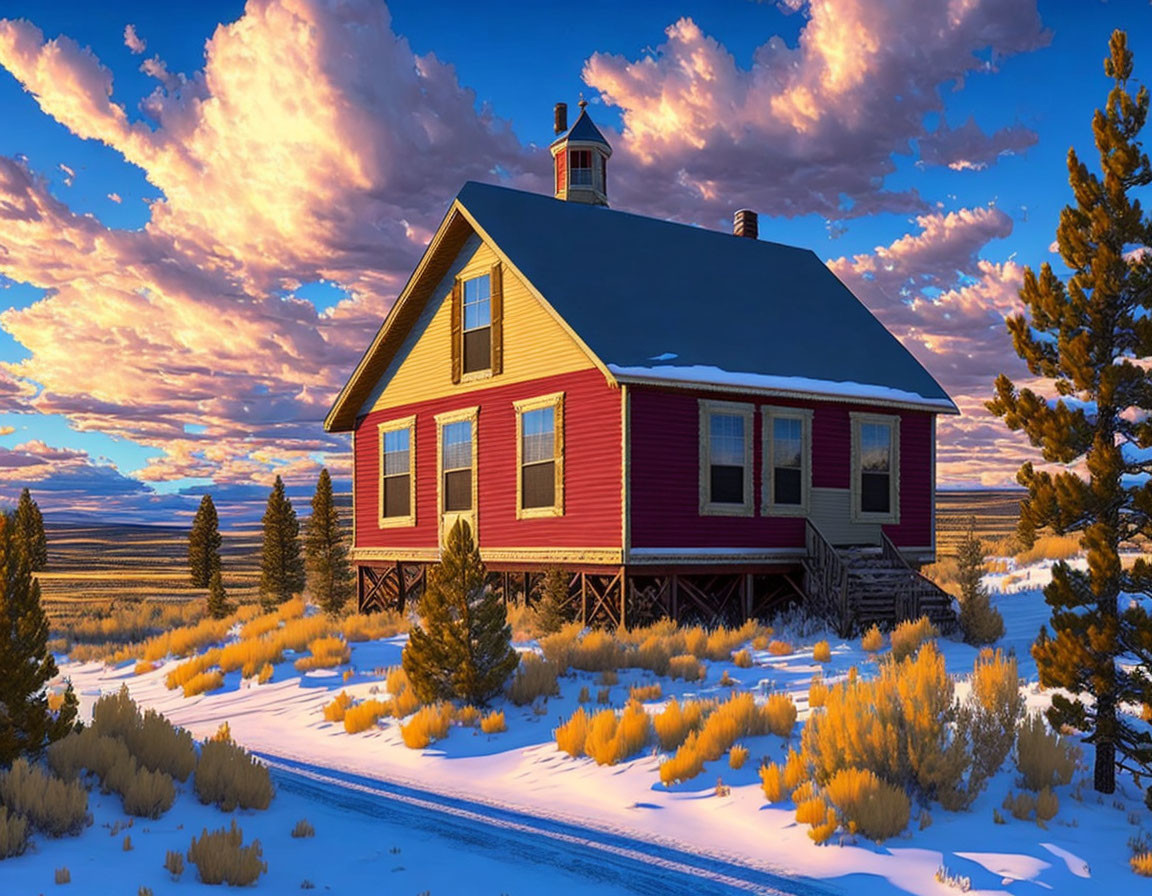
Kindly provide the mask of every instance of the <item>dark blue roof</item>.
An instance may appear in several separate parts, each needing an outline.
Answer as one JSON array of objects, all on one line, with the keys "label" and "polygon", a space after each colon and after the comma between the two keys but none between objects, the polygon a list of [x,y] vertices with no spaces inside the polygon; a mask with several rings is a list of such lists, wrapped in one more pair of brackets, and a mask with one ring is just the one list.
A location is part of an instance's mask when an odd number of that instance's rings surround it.
[{"label": "dark blue roof", "polygon": [[590,142],[597,142],[610,147],[607,141],[588,115],[586,109],[582,109],[579,116],[568,131],[559,135],[553,140],[551,146],[563,140]]},{"label": "dark blue roof", "polygon": [[914,393],[930,400],[949,399],[936,381],[812,251],[470,181],[457,198],[492,240],[605,364],[645,368],[708,366],[734,373],[859,383]]}]

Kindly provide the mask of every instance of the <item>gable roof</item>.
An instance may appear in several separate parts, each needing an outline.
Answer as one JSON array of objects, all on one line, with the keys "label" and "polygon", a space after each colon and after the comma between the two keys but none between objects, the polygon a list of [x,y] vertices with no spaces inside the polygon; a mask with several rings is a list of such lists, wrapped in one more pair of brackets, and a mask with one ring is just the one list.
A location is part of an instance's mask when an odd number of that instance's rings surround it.
[{"label": "gable roof", "polygon": [[327,431],[351,430],[361,406],[420,313],[466,231],[476,230],[562,321],[605,373],[615,381],[665,383],[894,404],[957,414],[955,405],[935,380],[812,251],[470,181],[461,190],[425,254],[325,421]]},{"label": "gable roof", "polygon": [[700,368],[736,376],[784,378],[878,387],[940,405],[940,410],[956,410],[941,386],[812,251],[490,185],[468,182],[457,198],[478,226],[612,372],[625,379],[639,367],[655,378],[692,380],[695,372],[704,382],[717,376]]}]

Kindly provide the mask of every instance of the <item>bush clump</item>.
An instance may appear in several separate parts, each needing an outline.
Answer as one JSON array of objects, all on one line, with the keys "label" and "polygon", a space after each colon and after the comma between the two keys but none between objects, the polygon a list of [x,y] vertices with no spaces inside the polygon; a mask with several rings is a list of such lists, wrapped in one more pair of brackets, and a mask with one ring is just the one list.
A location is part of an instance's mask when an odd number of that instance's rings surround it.
[{"label": "bush clump", "polygon": [[629,699],[641,702],[645,702],[658,700],[662,698],[663,694],[662,686],[658,681],[647,685],[634,685],[630,688],[629,695]]},{"label": "bush clump", "polygon": [[298,839],[305,838],[312,838],[315,834],[315,830],[312,824],[306,819],[300,819],[294,826],[291,832],[291,836]]},{"label": "bush clump", "polygon": [[352,734],[361,732],[375,727],[381,717],[388,715],[393,708],[391,703],[374,699],[369,699],[345,708],[343,718],[344,727],[346,732]]},{"label": "bush clump", "polygon": [[1039,791],[1046,787],[1068,784],[1071,780],[1079,754],[1078,749],[1056,733],[1050,732],[1043,717],[1037,714],[1030,714],[1019,728],[1016,746],[1016,767],[1022,777],[1022,785],[1031,791]]},{"label": "bush clump", "polygon": [[815,662],[823,663],[827,663],[831,661],[831,650],[830,643],[826,640],[821,640],[814,645],[813,650],[813,658]]},{"label": "bush clump", "polygon": [[884,636],[877,624],[873,624],[865,633],[861,640],[861,646],[864,651],[873,653],[878,652],[884,648]]},{"label": "bush clump", "polygon": [[520,665],[506,689],[507,696],[516,705],[525,705],[530,704],[540,697],[555,696],[559,694],[558,678],[562,670],[559,665],[535,653],[529,652],[520,655]]},{"label": "bush clump", "polygon": [[768,652],[775,656],[785,656],[793,653],[793,647],[789,642],[781,640],[772,640],[768,646]]},{"label": "bush clump", "polygon": [[151,709],[141,712],[124,686],[117,694],[103,696],[95,703],[91,728],[99,735],[119,738],[141,765],[152,771],[160,771],[180,781],[186,781],[196,765],[196,755],[193,737],[186,730],[173,726],[163,715]]},{"label": "bush clump", "polygon": [[742,649],[733,654],[732,659],[733,663],[739,668],[750,668],[753,664],[753,659],[749,650]]},{"label": "bush clump", "polygon": [[194,779],[194,787],[199,800],[205,804],[215,803],[222,811],[232,811],[237,807],[247,809],[266,809],[270,803],[274,792],[268,769],[242,747],[231,741],[208,741],[203,744]]},{"label": "bush clump", "polygon": [[748,748],[742,745],[733,745],[729,751],[729,764],[732,769],[736,770],[742,768],[748,758],[750,752]]},{"label": "bush clump", "polygon": [[715,701],[686,700],[683,704],[675,698],[671,698],[662,711],[652,716],[653,728],[661,750],[667,752],[677,749],[684,741],[690,732],[699,729],[705,717],[715,706]]},{"label": "bush clump", "polygon": [[618,718],[614,710],[607,709],[597,713],[589,724],[583,751],[600,765],[614,765],[641,750],[649,740],[652,728],[649,716],[640,704],[630,701]]},{"label": "bush clump", "polygon": [[577,759],[585,755],[584,749],[590,724],[590,719],[583,707],[579,707],[566,722],[563,723],[554,731],[558,749],[567,753]]},{"label": "bush clump", "polygon": [[938,631],[926,615],[914,621],[905,621],[898,624],[891,635],[892,658],[897,661],[902,660],[915,654],[923,644],[932,639],[938,637]]},{"label": "bush clump", "polygon": [[[708,715],[699,731],[690,732],[674,755],[660,764],[660,777],[665,786],[690,779],[701,773],[705,763],[718,759],[728,751],[737,739],[765,734],[773,724],[781,724],[787,713],[783,702],[777,700],[772,711],[766,705],[758,708],[752,695],[744,693],[733,696],[719,705]],[[795,708],[787,697],[782,697],[791,708],[792,723],[795,719]]]},{"label": "bush clump", "polygon": [[691,654],[683,654],[669,657],[666,675],[689,682],[702,680],[706,674],[706,667]]},{"label": "bush clump", "polygon": [[34,828],[51,837],[57,837],[79,833],[88,822],[87,791],[80,782],[63,780],[30,764],[22,757],[15,760],[8,771],[0,771],[0,803],[15,815],[24,817]]},{"label": "bush clump", "polygon": [[200,881],[207,884],[227,883],[232,886],[246,886],[256,882],[260,875],[267,871],[267,863],[263,861],[260,840],[255,840],[248,846],[243,846],[243,834],[233,819],[229,828],[222,828],[209,832],[205,827],[200,837],[192,839],[187,856],[189,861],[196,866]]},{"label": "bush clump", "polygon": [[172,777],[160,771],[152,771],[139,765],[131,755],[124,754],[111,768],[103,779],[104,787],[120,794],[125,812],[134,816],[156,819],[162,816],[173,804],[175,797],[175,789]]},{"label": "bush clump", "polygon": [[347,692],[343,691],[323,708],[323,716],[326,721],[331,722],[341,722],[345,720],[346,712],[353,703],[353,698]]},{"label": "bush clump", "polygon": [[179,879],[185,869],[185,862],[183,854],[175,850],[167,850],[164,863],[164,867],[174,879]]},{"label": "bush clump", "polygon": [[4,806],[0,805],[0,860],[6,858],[23,854],[26,848],[28,840],[28,824],[25,818],[9,810]]},{"label": "bush clump", "polygon": [[880,842],[899,834],[908,824],[911,806],[907,794],[901,789],[885,782],[868,769],[845,768],[837,772],[825,787],[826,796],[836,808],[845,827],[852,833],[859,832],[870,839]]},{"label": "bush clump", "polygon": [[1015,657],[1007,656],[999,650],[993,651],[986,648],[979,654],[973,668],[971,701],[958,712],[957,724],[967,730],[972,744],[973,760],[980,775],[986,778],[998,772],[1011,749],[1024,708],[1024,701],[1019,691],[1019,676]]},{"label": "bush clump", "polygon": [[446,736],[453,720],[453,706],[445,701],[423,707],[414,714],[407,723],[401,726],[401,734],[404,744],[412,749],[424,749],[434,741],[442,739]]}]

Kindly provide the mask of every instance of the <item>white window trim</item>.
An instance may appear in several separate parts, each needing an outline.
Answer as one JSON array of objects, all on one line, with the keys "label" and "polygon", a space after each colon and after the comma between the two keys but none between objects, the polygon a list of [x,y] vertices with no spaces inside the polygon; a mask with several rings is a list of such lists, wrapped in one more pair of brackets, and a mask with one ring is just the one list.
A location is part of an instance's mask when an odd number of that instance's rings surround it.
[{"label": "white window trim", "polygon": [[[378,527],[383,528],[415,527],[416,520],[416,415],[378,423],[378,449],[377,454],[379,474],[378,479]],[[404,516],[388,517],[384,515],[384,437],[386,433],[407,429],[409,433],[409,513]]]},{"label": "white window trim", "polygon": [[[699,399],[699,462],[699,515],[704,516],[734,516],[751,517],[755,515],[755,502],[753,488],[753,453],[755,405],[748,403]],[[743,416],[745,423],[743,504],[714,503],[710,501],[710,416],[714,413]]]},{"label": "white window trim", "polygon": [[[858,412],[850,412],[851,434],[851,474],[850,484],[852,521],[866,523],[898,524],[900,519],[899,489],[900,455],[900,417],[896,415],[887,415]],[[889,513],[865,512],[861,510],[860,469],[861,465],[860,426],[865,423],[888,424],[892,429],[892,439],[890,451]]]},{"label": "white window trim", "polygon": [[[437,482],[437,507],[438,521],[442,521],[445,512],[444,505],[443,433],[444,426],[448,424],[467,421],[471,422],[471,489],[472,507],[470,512],[475,520],[478,520],[478,421],[479,407],[475,406],[435,415],[437,431],[437,458],[436,462]],[[473,538],[477,538],[476,525],[473,525]]]},{"label": "white window trim", "polygon": [[[516,519],[559,517],[564,515],[564,469],[565,449],[564,426],[564,392],[560,392],[513,402],[516,420]],[[523,444],[522,417],[524,413],[550,407],[554,409],[554,468],[555,474],[554,505],[547,507],[523,508]]]},{"label": "white window trim", "polygon": [[[761,505],[763,516],[808,516],[811,505],[812,456],[812,409],[780,406],[762,406],[762,416],[763,467]],[[797,419],[801,421],[801,504],[775,504],[774,499],[774,440],[773,421],[778,418],[785,419]]]}]

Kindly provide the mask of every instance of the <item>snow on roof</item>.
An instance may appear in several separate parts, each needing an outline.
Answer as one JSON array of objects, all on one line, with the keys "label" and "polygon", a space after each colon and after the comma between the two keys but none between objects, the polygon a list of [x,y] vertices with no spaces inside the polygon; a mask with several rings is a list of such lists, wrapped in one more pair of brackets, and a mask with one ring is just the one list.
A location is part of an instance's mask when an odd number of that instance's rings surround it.
[{"label": "snow on roof", "polygon": [[875,401],[880,403],[915,405],[938,409],[944,412],[958,413],[956,406],[949,398],[932,397],[890,387],[856,382],[840,382],[801,377],[779,376],[750,373],[730,372],[717,367],[700,365],[686,366],[661,365],[654,367],[634,366],[626,367],[609,363],[609,371],[622,382],[662,382],[682,384],[696,384],[729,388],[735,391],[760,391],[785,396],[806,396],[815,394],[832,398]]},{"label": "snow on roof", "polygon": [[814,393],[877,398],[883,390],[904,395],[906,400],[952,412],[957,409],[939,384],[812,251],[491,185],[468,182],[457,199],[488,238],[610,369],[647,371],[635,376],[660,377],[670,368],[651,366],[653,358],[676,359],[676,368],[707,377],[788,379],[788,390],[809,382]]}]

